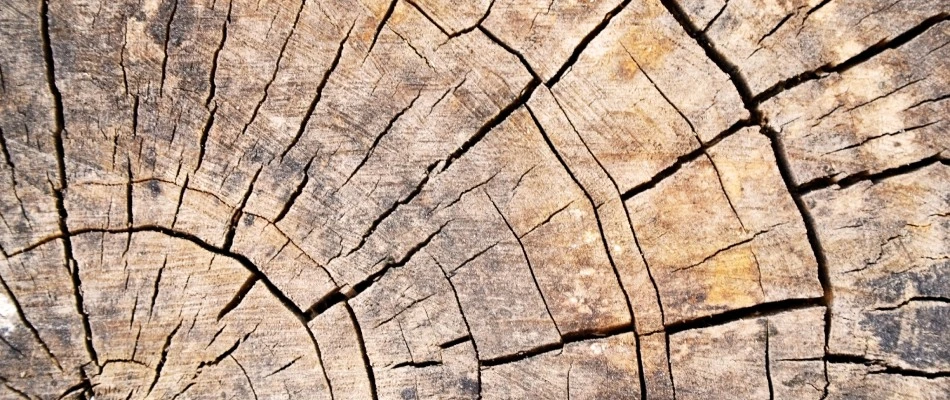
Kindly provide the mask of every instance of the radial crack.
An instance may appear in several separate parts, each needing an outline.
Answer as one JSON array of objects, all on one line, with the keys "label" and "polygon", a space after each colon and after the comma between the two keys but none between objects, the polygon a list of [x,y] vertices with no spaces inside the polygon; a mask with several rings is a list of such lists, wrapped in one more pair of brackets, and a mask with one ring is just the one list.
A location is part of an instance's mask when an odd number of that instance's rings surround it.
[{"label": "radial crack", "polygon": [[[375,31],[371,42],[366,52],[366,58],[371,53],[376,43],[379,36],[387,22],[389,20],[393,13],[397,4],[398,0],[392,0],[389,6],[383,16],[380,22],[377,26]],[[365,62],[365,56],[364,59]]]},{"label": "radial crack", "polygon": [[691,269],[701,265],[713,258],[719,255],[727,252],[742,245],[752,242],[757,236],[770,232],[770,230],[785,223],[781,223],[759,231],[747,238],[739,241],[717,250],[713,253],[705,257],[701,261],[687,266],[675,268],[671,271],[678,272]]},{"label": "radial crack", "polygon": [[[154,309],[156,300],[158,296],[160,288],[160,284],[163,272],[167,264],[167,254],[163,261],[162,265],[159,269],[156,275],[154,282],[153,292],[151,298],[148,317],[150,322]],[[131,231],[127,236],[131,237]],[[133,308],[133,318],[134,316],[134,306]]]},{"label": "radial crack", "polygon": [[483,190],[483,193],[487,196],[499,215],[500,216],[519,245],[522,251],[523,256],[535,286],[541,298],[548,316],[549,317],[558,333],[559,337],[564,338],[551,312],[546,299],[535,274],[526,250],[521,240],[509,222],[493,199],[490,194]]},{"label": "radial crack", "polygon": [[269,94],[269,90],[272,84],[276,79],[279,68],[287,47],[296,30],[299,19],[304,7],[306,4],[306,0],[301,0],[300,6],[298,8],[289,33],[285,38],[279,51],[277,59],[270,78],[264,87],[262,98],[258,101],[253,110],[249,120],[242,129],[241,135],[245,134],[249,126],[255,121],[260,109],[267,99]]},{"label": "radial crack", "polygon": [[604,17],[578,44],[575,48],[572,53],[564,63],[552,77],[546,82],[546,86],[551,87],[557,84],[566,72],[571,69],[579,58],[581,54],[593,40],[596,37],[608,26],[612,19],[624,9],[630,2],[630,0],[624,0],[615,7],[606,13]]},{"label": "radial crack", "polygon": [[322,97],[323,91],[328,83],[330,77],[337,67],[341,59],[345,45],[346,44],[355,25],[355,20],[351,25],[338,47],[330,66],[326,71],[317,87],[316,92],[303,118],[295,135],[289,144],[280,154],[279,159],[282,161],[287,154],[294,148],[304,133],[307,126],[314,112]]},{"label": "radial crack", "polygon": [[303,168],[304,176],[301,181],[290,195],[284,205],[275,218],[272,223],[275,225],[284,218],[295,203],[297,199],[302,193],[309,181],[309,171],[315,156],[313,156]]},{"label": "radial crack", "polygon": [[[548,215],[546,219],[542,221],[530,228],[524,233],[519,236],[519,238],[523,238],[542,226],[550,222],[553,218],[559,214],[564,211],[574,203],[574,199],[563,206]],[[592,203],[591,206],[596,208]],[[584,189],[581,187],[582,191]]]},{"label": "radial crack", "polygon": [[[581,189],[593,210],[603,248],[610,264],[617,284],[623,294],[626,307],[631,320],[631,327],[635,327],[636,320],[630,299],[610,250],[602,224],[599,210],[587,188],[579,181],[551,140],[547,133],[539,121],[530,107],[526,107],[532,119],[552,153],[568,174],[577,187]],[[639,336],[635,334],[635,349],[637,357],[639,385],[642,399],[645,399],[646,393],[646,386],[645,373],[642,361]],[[573,124],[568,118],[568,121],[573,129]],[[572,201],[568,206],[574,202]]]},{"label": "radial crack", "polygon": [[913,40],[941,22],[950,20],[950,13],[944,12],[926,19],[919,24],[904,32],[888,40],[883,40],[869,47],[857,54],[839,63],[829,63],[812,70],[806,71],[777,83],[754,96],[753,103],[760,104],[782,92],[809,81],[821,79],[824,75],[832,73],[840,73],[865,62],[888,50],[897,48]]},{"label": "radial crack", "polygon": [[376,382],[371,363],[369,359],[361,327],[355,314],[348,302],[343,302],[343,305],[349,317],[355,331],[361,355],[366,372],[367,378],[370,384],[371,398],[375,400],[378,399]]},{"label": "radial crack", "polygon": [[174,336],[180,328],[182,323],[180,320],[178,325],[167,335],[160,354],[160,358],[155,368],[155,373],[152,381],[146,393],[146,397],[150,394],[160,379],[163,368],[167,360],[168,353]]},{"label": "radial crack", "polygon": [[407,106],[403,108],[399,111],[389,120],[387,124],[381,132],[377,134],[370,146],[359,163],[340,186],[341,189],[346,186],[351,179],[356,175],[372,155],[382,139],[393,128],[395,123],[409,110],[413,107],[414,103],[418,100],[421,95],[421,91],[418,91],[416,95]]},{"label": "radial crack", "polygon": [[887,132],[870,136],[858,142],[823,153],[822,155],[828,155],[855,148],[860,147],[871,141],[885,137],[894,136],[913,131],[925,128],[944,121],[943,119],[934,121],[898,130],[899,131]]},{"label": "radial crack", "polygon": [[30,331],[32,336],[57,368],[61,371],[64,371],[59,361],[51,351],[48,346],[42,338],[34,325],[28,319],[20,303],[4,279],[0,274],[0,284],[3,288],[16,311],[17,315],[24,326]]},{"label": "radial crack", "polygon": [[693,124],[689,119],[672,101],[641,66],[641,65],[623,43],[621,43],[622,48],[637,67],[637,68],[652,85],[661,96],[678,114],[686,123],[695,136],[697,133]]},{"label": "radial crack", "polygon": [[768,385],[769,395],[770,400],[775,398],[773,383],[772,373],[771,369],[770,350],[770,324],[768,319],[765,319],[765,371]]},{"label": "radial crack", "polygon": [[877,311],[893,311],[901,308],[911,303],[925,302],[926,303],[935,303],[939,304],[950,305],[950,298],[945,297],[933,296],[913,296],[893,306],[877,307],[872,310]]},{"label": "radial crack", "polygon": [[251,380],[243,366],[238,361],[232,354],[229,356],[234,363],[238,366],[245,378],[252,392],[252,394],[255,400],[258,399],[256,391]]},{"label": "radial crack", "polygon": [[736,218],[743,230],[745,230],[744,224],[735,207],[731,198],[726,190],[725,186],[722,180],[722,175],[719,170],[714,160],[709,156],[708,152],[704,152],[704,154],[711,165],[717,177],[722,192],[728,203],[732,212]]},{"label": "radial crack", "polygon": [[227,15],[222,24],[221,31],[221,38],[218,45],[213,54],[212,63],[210,70],[209,77],[210,88],[204,104],[206,108],[210,110],[209,106],[216,94],[216,75],[220,54],[223,49],[228,37],[228,27],[231,22],[231,15],[233,2],[229,0]]},{"label": "radial crack", "polygon": [[257,275],[251,274],[245,282],[241,286],[232,299],[221,309],[217,315],[216,320],[219,321],[229,313],[238,307],[249,292],[260,279]]},{"label": "radial crack", "polygon": [[249,186],[243,197],[241,202],[232,214],[222,247],[226,250],[230,250],[235,236],[238,224],[244,208],[253,192],[256,181],[262,170],[260,166],[251,180]]},{"label": "radial crack", "polygon": [[168,56],[168,44],[170,40],[171,32],[171,26],[174,20],[178,6],[178,0],[174,0],[173,6],[168,19],[165,25],[165,33],[163,47],[163,55],[160,86],[160,96],[163,96],[163,92],[166,75]]}]

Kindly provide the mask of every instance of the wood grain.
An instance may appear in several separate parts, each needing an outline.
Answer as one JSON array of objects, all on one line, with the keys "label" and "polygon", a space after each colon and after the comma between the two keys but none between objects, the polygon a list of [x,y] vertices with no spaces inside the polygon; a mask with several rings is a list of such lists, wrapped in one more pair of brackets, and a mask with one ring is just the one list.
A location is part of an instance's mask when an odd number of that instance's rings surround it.
[{"label": "wood grain", "polygon": [[950,6],[933,0],[676,0],[610,1],[280,0],[0,1],[0,399],[406,399],[745,399],[942,399],[950,397],[950,172],[947,93],[950,82]]}]

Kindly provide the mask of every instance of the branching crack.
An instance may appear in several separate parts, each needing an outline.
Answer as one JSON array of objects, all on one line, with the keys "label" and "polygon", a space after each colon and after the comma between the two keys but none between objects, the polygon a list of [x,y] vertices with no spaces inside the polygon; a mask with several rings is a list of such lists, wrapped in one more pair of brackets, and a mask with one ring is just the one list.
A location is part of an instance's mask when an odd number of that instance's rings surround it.
[{"label": "branching crack", "polygon": [[526,264],[530,273],[534,284],[549,317],[558,332],[559,336],[563,338],[559,328],[551,312],[546,299],[535,274],[529,258],[527,251],[518,235],[493,199],[490,194],[483,190],[483,193],[487,196],[501,218],[521,248]]},{"label": "branching crack", "polygon": [[[543,137],[551,152],[556,158],[575,184],[584,194],[593,210],[604,252],[611,266],[617,285],[623,294],[626,307],[631,320],[631,326],[636,327],[636,317],[626,289],[622,281],[621,276],[611,253],[602,224],[599,209],[589,191],[577,178],[551,140],[546,131],[530,107],[526,107],[535,125]],[[646,380],[642,361],[640,340],[639,336],[635,334],[635,348],[637,357],[640,391],[642,400],[646,400]],[[565,209],[573,203],[573,201],[547,218],[542,224],[550,220],[554,215]],[[596,158],[590,153],[591,157],[600,165]],[[573,122],[568,119],[573,129]],[[525,235],[531,232],[530,229]]]},{"label": "branching crack", "polygon": [[690,265],[673,269],[672,272],[678,272],[691,269],[701,265],[713,258],[745,244],[752,242],[757,236],[767,233],[772,229],[783,224],[778,224],[757,232],[747,238],[722,248],[707,256],[698,262]]}]

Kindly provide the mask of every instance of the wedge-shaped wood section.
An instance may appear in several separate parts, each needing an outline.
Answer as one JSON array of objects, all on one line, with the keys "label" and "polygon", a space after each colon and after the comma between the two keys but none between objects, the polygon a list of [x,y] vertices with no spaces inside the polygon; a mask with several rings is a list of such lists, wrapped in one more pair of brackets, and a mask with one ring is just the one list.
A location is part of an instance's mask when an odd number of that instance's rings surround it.
[{"label": "wedge-shaped wood section", "polygon": [[826,255],[835,295],[828,350],[833,354],[861,359],[888,367],[934,373],[950,369],[950,358],[946,344],[949,339],[945,321],[950,308],[950,285],[946,277],[950,223],[947,212],[950,207],[950,167],[937,163],[904,175],[888,178],[876,183],[864,182],[845,188],[835,187],[813,193],[806,197],[820,226],[819,232]]},{"label": "wedge-shaped wood section", "polygon": [[[727,75],[705,56],[703,49],[678,26],[675,20],[658,1],[632,3],[616,16],[603,32],[594,39],[572,67],[552,89],[565,113],[577,131],[623,192],[648,182],[652,177],[671,165],[680,157],[715,137],[739,120],[747,116],[739,96]],[[706,88],[701,91],[694,90],[697,85]],[[687,70],[680,65],[691,65]]]},{"label": "wedge-shaped wood section", "polygon": [[489,398],[523,398],[535,396],[542,398],[569,398],[590,399],[638,397],[639,389],[637,378],[637,358],[634,334],[627,333],[608,338],[591,340],[566,344],[563,348],[526,359],[484,369],[482,373],[484,397]]},{"label": "wedge-shaped wood section", "polygon": [[[11,387],[39,393],[70,395],[81,394],[81,388],[71,387],[82,376],[100,393],[122,397],[202,397],[225,391],[240,396],[276,396],[288,392],[315,398],[330,397],[315,343],[310,332],[235,259],[207,251],[194,242],[157,232],[141,232],[125,234],[91,232],[72,237],[76,250],[68,268],[60,263],[63,248],[58,240],[4,262],[4,301],[14,301],[22,318],[33,318],[4,334],[12,337],[11,347],[23,360],[46,361],[49,365],[36,365],[4,380]],[[316,374],[312,380],[287,381],[296,374]],[[45,370],[53,382],[45,383],[47,378],[32,375]],[[266,347],[267,357],[260,356]],[[36,258],[48,254],[48,259]]]},{"label": "wedge-shaped wood section", "polygon": [[56,140],[50,133],[56,130],[54,99],[47,82],[36,78],[44,76],[47,70],[42,37],[37,34],[43,16],[37,12],[35,4],[5,2],[2,11],[3,22],[0,26],[0,63],[3,67],[0,108],[3,120],[0,142],[3,158],[0,166],[3,182],[3,194],[0,198],[0,214],[3,218],[0,227],[0,246],[5,254],[11,254],[58,232],[58,214],[54,193],[59,183],[55,175],[47,175],[57,168]]},{"label": "wedge-shaped wood section", "polygon": [[722,396],[727,393],[738,398],[787,398],[822,399],[825,376],[822,358],[823,354],[824,334],[821,324],[824,313],[823,308],[807,308],[799,310],[683,332],[670,336],[670,346],[675,349],[671,354],[670,363],[677,390],[677,398],[698,399]]},{"label": "wedge-shaped wood section", "polygon": [[946,157],[950,144],[950,123],[947,118],[950,107],[947,97],[950,78],[950,49],[946,44],[950,39],[950,22],[945,21],[934,26],[901,47],[886,50],[868,61],[840,73],[833,73],[780,94],[764,104],[763,108],[773,127],[778,130],[792,164],[793,179],[798,186],[827,180],[838,181],[869,173],[877,173],[932,157]]},{"label": "wedge-shaped wood section", "polygon": [[897,393],[904,398],[929,399],[941,399],[950,391],[950,380],[945,377],[933,378],[918,376],[911,376],[887,373],[884,369],[860,365],[837,365],[831,364],[829,368],[829,378],[833,381],[829,388],[829,396],[840,397],[846,397],[856,393],[862,393],[869,397],[877,393]]},{"label": "wedge-shaped wood section", "polygon": [[950,8],[939,1],[604,0],[596,2],[508,0],[278,0],[0,1],[0,399],[467,399],[950,398],[950,338],[947,333],[950,182],[947,156]]},{"label": "wedge-shaped wood section", "polygon": [[679,8],[694,28],[702,31],[748,80],[749,87],[754,94],[760,94],[785,81],[794,81],[817,71],[830,70],[851,63],[872,48],[897,40],[908,33],[947,17],[947,8],[928,0],[895,1],[885,0],[848,0],[844,1],[804,0],[783,1],[725,0],[683,0]]},{"label": "wedge-shaped wood section", "polygon": [[669,178],[628,200],[633,229],[639,232],[643,253],[656,281],[667,324],[690,320],[727,311],[785,299],[819,297],[821,293],[814,256],[806,238],[801,218],[792,199],[785,189],[766,138],[751,129],[746,129],[726,139],[707,153],[686,164]]},{"label": "wedge-shaped wood section", "polygon": [[2,307],[0,331],[3,338],[4,384],[9,390],[3,396],[11,396],[10,390],[23,390],[51,396],[67,392],[80,378],[83,373],[83,366],[92,361],[91,356],[85,349],[88,332],[84,331],[83,321],[77,311],[80,307],[73,282],[75,267],[65,265],[63,243],[57,239],[20,256],[4,259],[0,265],[0,275],[2,286]]}]

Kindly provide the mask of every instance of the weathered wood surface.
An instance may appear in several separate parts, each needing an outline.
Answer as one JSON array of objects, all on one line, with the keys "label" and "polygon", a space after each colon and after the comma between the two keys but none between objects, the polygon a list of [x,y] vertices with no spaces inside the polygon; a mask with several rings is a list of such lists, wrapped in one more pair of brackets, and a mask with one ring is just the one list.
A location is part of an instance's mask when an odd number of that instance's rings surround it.
[{"label": "weathered wood surface", "polygon": [[950,4],[936,0],[657,0],[627,1],[268,0],[0,1],[0,303],[0,399],[349,398],[627,398],[946,399],[950,389]]}]

